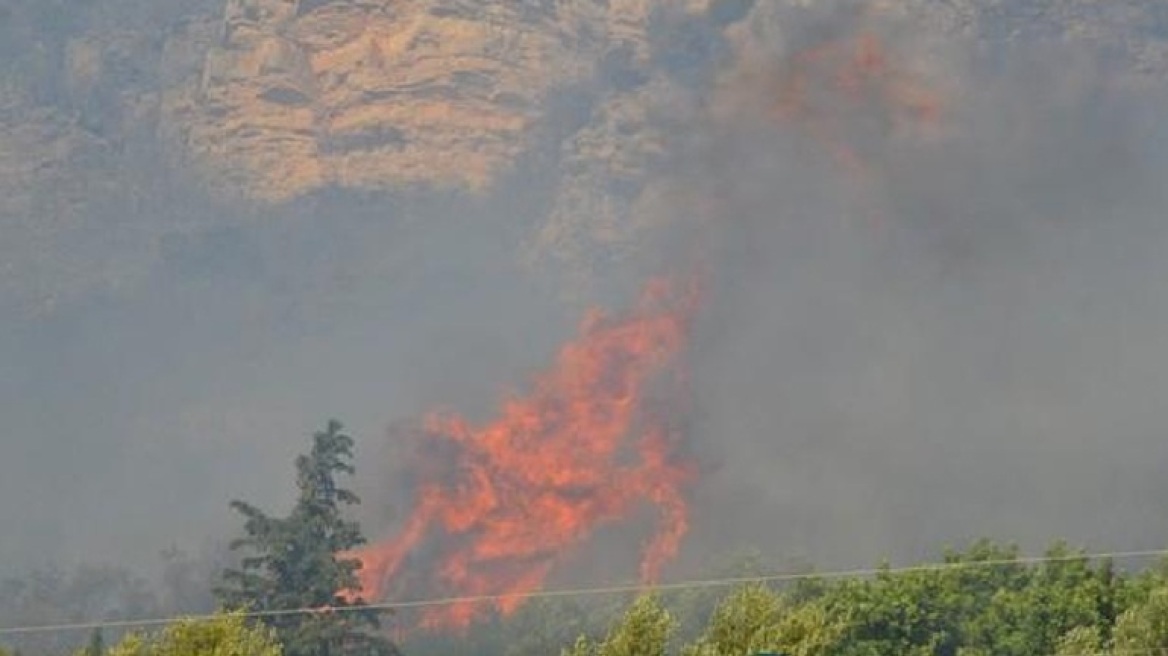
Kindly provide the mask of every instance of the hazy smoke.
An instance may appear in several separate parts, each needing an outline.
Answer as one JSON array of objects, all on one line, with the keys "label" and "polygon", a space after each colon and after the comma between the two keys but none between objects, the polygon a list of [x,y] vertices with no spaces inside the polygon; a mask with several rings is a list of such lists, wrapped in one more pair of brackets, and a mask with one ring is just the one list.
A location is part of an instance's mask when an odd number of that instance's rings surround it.
[{"label": "hazy smoke", "polygon": [[[870,563],[984,535],[1038,544],[1060,536],[1096,547],[1148,547],[1168,538],[1168,520],[1161,508],[1168,361],[1165,197],[1163,98],[1113,75],[1103,52],[1084,45],[1028,45],[935,35],[924,27],[834,10],[780,10],[766,2],[729,28],[741,62],[693,81],[707,105],[692,122],[671,129],[670,157],[648,192],[670,223],[644,242],[644,259],[610,270],[611,289],[635,288],[642,281],[628,271],[688,267],[692,256],[708,263],[713,286],[696,336],[692,448],[707,470],[695,493],[694,525],[683,559],[695,563],[731,547],[754,544],[776,558],[798,556],[825,565]],[[519,385],[570,335],[578,316],[519,268],[517,250],[546,209],[548,189],[516,182],[491,200],[326,194],[274,210],[239,210],[163,185],[94,209],[95,225],[165,226],[135,283],[119,293],[93,293],[45,317],[6,319],[0,337],[0,449],[0,573],[48,561],[110,560],[141,563],[170,544],[194,544],[237,528],[226,503],[233,496],[276,507],[289,498],[292,458],[326,417],[341,417],[358,437],[367,514],[376,530],[405,513],[390,494],[396,464],[387,426],[441,404],[487,418],[505,388]],[[869,29],[944,101],[935,134],[898,124],[885,103],[838,104],[828,87],[816,114],[830,141],[772,111],[796,53]],[[867,168],[859,177],[832,156],[832,143],[853,148]]]},{"label": "hazy smoke", "polygon": [[[695,440],[721,467],[699,490],[692,555],[743,541],[763,546],[768,553],[840,565],[870,562],[882,555],[905,558],[983,535],[1038,546],[1059,536],[1100,548],[1157,546],[1168,530],[1157,480],[1168,453],[1160,432],[1168,344],[1160,328],[1168,308],[1161,251],[1168,242],[1160,180],[1164,178],[1163,135],[1150,131],[1164,96],[1132,92],[1104,71],[1099,54],[1079,47],[996,45],[993,52],[956,39],[944,48],[877,19],[839,20],[793,13],[747,76],[722,87],[733,124],[715,121],[699,137],[685,164],[683,214],[708,201],[695,220],[711,250],[718,279],[696,352],[697,402],[702,410]],[[768,82],[789,73],[799,54],[864,31],[886,43],[890,60],[919,70],[925,84],[938,90],[942,109],[936,132],[911,124],[898,133],[884,104],[827,95],[821,108],[831,137],[854,149],[865,170],[837,166],[804,121],[776,122]]]}]

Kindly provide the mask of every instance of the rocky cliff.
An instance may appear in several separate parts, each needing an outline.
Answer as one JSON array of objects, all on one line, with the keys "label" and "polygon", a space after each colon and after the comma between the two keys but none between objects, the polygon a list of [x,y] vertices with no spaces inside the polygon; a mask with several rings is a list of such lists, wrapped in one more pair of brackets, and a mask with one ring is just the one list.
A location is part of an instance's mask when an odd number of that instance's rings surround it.
[{"label": "rocky cliff", "polygon": [[605,57],[626,56],[632,65],[644,60],[648,3],[493,3],[423,0],[402,2],[231,0],[196,76],[168,94],[163,120],[188,156],[224,188],[263,201],[284,201],[326,186],[390,190],[415,185],[486,190],[528,149],[553,93],[592,84]]},{"label": "rocky cliff", "polygon": [[[4,0],[4,106],[0,114],[0,211],[4,282],[46,290],[104,277],[111,258],[75,258],[70,250],[109,226],[96,224],[100,206],[139,203],[143,197],[166,194],[143,181],[163,169],[229,207],[282,206],[329,189],[491,196],[523,176],[522,163],[531,160],[553,189],[523,248],[529,263],[556,262],[578,277],[635,246],[648,184],[680,124],[699,111],[713,73],[747,56],[779,48],[786,38],[782,8],[799,2],[759,3],[737,0],[650,0],[478,2],[459,0],[207,0],[187,3],[120,1],[74,11],[69,25],[43,16],[59,3]],[[961,34],[992,46],[1030,40],[1092,43],[1131,79],[1162,83],[1168,66],[1168,12],[1153,1],[906,2],[878,2],[879,11],[904,14],[939,39]],[[132,250],[149,250],[161,228],[141,223],[124,234],[153,235]]]}]

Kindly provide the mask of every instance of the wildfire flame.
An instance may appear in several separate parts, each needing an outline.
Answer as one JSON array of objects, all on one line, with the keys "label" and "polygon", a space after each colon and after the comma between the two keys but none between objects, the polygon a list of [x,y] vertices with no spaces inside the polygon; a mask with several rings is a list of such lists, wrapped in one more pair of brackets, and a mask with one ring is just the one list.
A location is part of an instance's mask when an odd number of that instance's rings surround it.
[{"label": "wildfire flame", "polygon": [[[660,515],[656,531],[643,547],[639,576],[646,584],[656,580],[663,565],[675,556],[688,527],[688,508],[684,492],[697,473],[677,455],[678,394],[684,396],[685,376],[683,357],[690,326],[700,298],[695,285],[652,279],[627,317],[613,317],[593,309],[581,325],[579,337],[561,348],[553,366],[536,377],[528,395],[508,397],[494,420],[477,426],[454,414],[433,414],[424,420],[415,505],[396,535],[352,554],[361,561],[360,580],[364,592],[375,599],[402,588],[413,575],[424,577],[427,592],[463,599],[421,610],[421,627],[463,629],[491,608],[506,616],[517,609],[529,593],[541,588],[554,567],[604,525],[629,518],[640,505],[656,505]],[[885,130],[936,123],[942,106],[937,95],[909,75],[875,34],[860,31],[795,53],[769,82],[768,118],[793,123],[821,144],[850,172],[867,181],[873,169],[853,131],[857,118],[880,120]],[[663,412],[654,412],[659,390],[666,395]]]},{"label": "wildfire flame", "polygon": [[849,137],[846,125],[856,112],[868,119],[878,119],[886,130],[900,130],[906,127],[936,127],[944,106],[939,95],[906,69],[904,65],[875,33],[861,30],[793,53],[780,78],[772,112],[781,120],[798,124],[821,143],[845,169],[866,178],[871,170]]},{"label": "wildfire flame", "polygon": [[[681,358],[699,295],[695,285],[678,286],[664,279],[650,281],[630,315],[616,319],[593,309],[581,325],[579,337],[561,348],[553,366],[536,378],[528,396],[507,398],[495,420],[477,427],[457,416],[436,414],[424,420],[423,439],[430,466],[421,468],[416,505],[396,536],[354,554],[363,564],[359,574],[364,592],[381,599],[404,571],[406,560],[430,536],[439,535],[424,557],[428,587],[461,596],[503,595],[494,601],[495,610],[506,616],[522,604],[523,594],[540,588],[553,567],[601,526],[627,517],[647,501],[661,512],[656,532],[644,547],[639,575],[648,584],[675,554],[688,527],[688,509],[683,490],[697,472],[676,456],[677,431],[668,412],[654,413],[654,390],[684,390],[685,378]],[[483,604],[469,601],[423,610],[421,625],[430,628],[464,628],[488,609]],[[673,398],[666,400],[666,411],[678,411]]]}]

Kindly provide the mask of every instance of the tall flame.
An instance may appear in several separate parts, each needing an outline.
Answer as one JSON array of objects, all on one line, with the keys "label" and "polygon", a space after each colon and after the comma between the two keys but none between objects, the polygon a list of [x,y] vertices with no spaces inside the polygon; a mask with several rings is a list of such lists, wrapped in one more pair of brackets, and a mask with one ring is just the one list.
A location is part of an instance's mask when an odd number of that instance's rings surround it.
[{"label": "tall flame", "polygon": [[[657,278],[648,284],[630,315],[615,319],[593,309],[583,322],[578,339],[562,347],[553,367],[536,377],[529,395],[508,397],[495,420],[475,427],[459,416],[436,414],[425,419],[423,431],[425,462],[416,491],[417,504],[395,537],[359,551],[362,587],[371,597],[383,597],[401,576],[411,554],[425,551],[408,569],[426,568],[427,588],[461,596],[495,595],[494,608],[505,616],[521,605],[524,593],[538,589],[556,564],[603,525],[626,518],[645,502],[658,506],[660,517],[657,530],[644,546],[639,575],[649,583],[675,554],[688,527],[688,507],[682,491],[696,472],[674,454],[678,436],[668,413],[653,413],[653,393],[658,382],[674,392],[685,385],[681,357],[698,299],[697,289]],[[421,625],[432,628],[463,628],[488,609],[482,604],[468,601],[424,610]],[[668,399],[664,411],[677,411],[676,399]]]},{"label": "tall flame", "polygon": [[[678,432],[673,422],[681,409],[675,396],[685,385],[683,353],[699,296],[695,287],[657,278],[649,282],[636,306],[623,318],[593,310],[582,324],[578,338],[561,348],[553,366],[535,378],[528,395],[506,398],[495,420],[477,426],[456,415],[433,414],[423,422],[421,460],[417,473],[416,503],[395,536],[357,552],[363,591],[376,599],[403,588],[413,576],[424,577],[426,592],[467,599],[422,610],[421,625],[432,628],[464,628],[492,607],[474,597],[489,597],[494,609],[505,616],[520,607],[526,594],[541,588],[554,567],[604,525],[629,518],[640,505],[655,505],[660,515],[656,531],[643,547],[640,579],[649,584],[676,553],[689,524],[684,490],[697,473],[676,455]],[[849,129],[857,116],[880,119],[887,128],[936,123],[940,110],[940,98],[913,78],[875,35],[861,31],[794,53],[783,68],[768,104],[769,115],[805,130],[863,182],[871,178],[872,166]],[[654,412],[659,390],[666,394],[664,412]]]}]

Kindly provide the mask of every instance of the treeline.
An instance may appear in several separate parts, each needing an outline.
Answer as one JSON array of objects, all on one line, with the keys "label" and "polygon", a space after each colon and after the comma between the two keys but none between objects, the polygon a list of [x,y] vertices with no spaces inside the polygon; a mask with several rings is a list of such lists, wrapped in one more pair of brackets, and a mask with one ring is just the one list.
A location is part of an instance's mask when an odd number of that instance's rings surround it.
[{"label": "treeline", "polygon": [[[390,656],[399,652],[411,656],[746,656],[752,654],[822,656],[1168,656],[1168,563],[1131,570],[1056,543],[1042,559],[1024,559],[1017,548],[983,541],[963,551],[946,553],[941,564],[838,578],[811,574],[779,578],[756,557],[735,559],[708,574],[729,581],[754,580],[736,587],[699,586],[637,596],[602,595],[533,599],[511,617],[486,619],[463,635],[404,632],[413,622],[408,612],[387,619],[347,592],[356,588],[356,562],[342,556],[365,541],[357,524],[345,517],[345,509],[360,500],[337,482],[339,475],[353,474],[353,441],[337,422],[329,422],[295,464],[298,495],[288,515],[276,518],[243,501],[232,504],[244,519],[243,534],[232,546],[239,552],[232,565],[217,568],[212,591],[207,571],[179,558],[170,564],[169,603],[221,609],[210,619],[178,621],[151,633],[53,632],[18,634],[0,632],[0,656],[40,655],[117,656]],[[0,585],[0,627],[148,617],[162,606],[142,582],[119,570],[85,567],[73,576],[38,575]]]},{"label": "treeline", "polygon": [[[887,569],[872,576],[833,580],[812,576],[784,584],[746,583],[727,589],[701,589],[623,598],[536,600],[512,617],[486,622],[461,635],[419,635],[407,638],[400,648],[406,656],[455,656],[461,654],[518,656],[743,656],[766,653],[793,656],[1127,656],[1168,654],[1168,566],[1125,571],[1106,560],[1092,560],[1059,544],[1047,551],[1048,561],[1031,564],[1014,548],[982,542],[963,552],[947,554],[941,566],[902,570]],[[327,618],[312,618],[295,630],[225,612],[212,620],[179,622],[153,634],[128,634],[106,648],[99,634],[73,652],[75,656],[158,656],[208,654],[231,656],[329,655],[386,653],[390,643],[363,639],[357,622],[340,627]]]},{"label": "treeline", "polygon": [[945,567],[900,571],[889,570],[871,577],[832,581],[810,578],[781,589],[760,583],[741,586],[720,599],[695,633],[692,619],[671,608],[668,599],[648,596],[636,600],[604,634],[580,637],[564,654],[571,656],[618,656],[679,654],[683,656],[736,656],[761,653],[780,653],[796,656],[1079,656],[1111,654],[1168,654],[1168,578],[1163,567],[1132,573],[1121,572],[1109,561],[1090,562],[1059,545],[1048,552],[1049,561],[1029,566],[1019,561],[1016,549],[998,547],[987,541],[962,554],[948,553]]},{"label": "treeline", "polygon": [[[535,601],[508,620],[481,626],[464,637],[420,636],[403,644],[405,654],[424,656],[468,656],[481,653],[508,656],[746,656],[752,654],[785,654],[789,656],[1108,656],[1168,654],[1168,564],[1125,570],[1108,560],[1093,559],[1057,543],[1037,562],[1023,557],[1017,548],[983,541],[961,552],[947,552],[940,563],[906,569],[879,569],[877,574],[836,579],[814,576],[778,583],[748,583],[726,588],[704,588],[645,595],[629,599],[573,599]],[[771,570],[754,566],[722,571],[718,575],[764,578]]]}]

